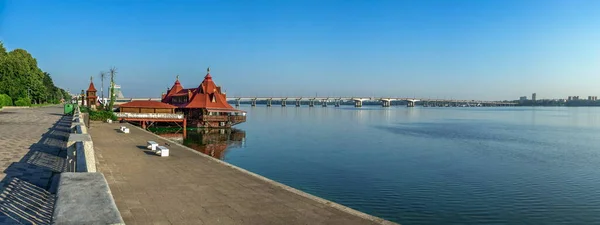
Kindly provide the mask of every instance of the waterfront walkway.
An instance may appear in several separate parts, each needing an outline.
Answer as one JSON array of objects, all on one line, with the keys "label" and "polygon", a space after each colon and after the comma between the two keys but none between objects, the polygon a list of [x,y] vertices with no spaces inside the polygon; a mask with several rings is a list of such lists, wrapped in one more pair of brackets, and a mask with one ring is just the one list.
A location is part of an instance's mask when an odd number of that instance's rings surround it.
[{"label": "waterfront walkway", "polygon": [[88,130],[94,142],[98,171],[104,173],[120,212],[126,224],[255,224],[259,225],[276,224],[342,224],[346,225],[357,224],[394,224],[387,221],[372,221],[316,200],[296,194],[279,186],[233,168],[180,146],[171,143],[169,157],[160,157],[152,154],[146,150],[146,141],[154,140],[163,145],[165,141],[148,132],[131,127],[129,134],[117,133],[121,124],[110,124],[93,122]]},{"label": "waterfront walkway", "polygon": [[59,106],[49,106],[51,107],[17,109],[5,108],[0,112],[0,168],[2,172],[0,176],[0,224],[50,224],[54,205],[55,197],[50,189],[54,175],[65,170],[66,144],[69,132],[71,117],[62,115],[63,108]]}]

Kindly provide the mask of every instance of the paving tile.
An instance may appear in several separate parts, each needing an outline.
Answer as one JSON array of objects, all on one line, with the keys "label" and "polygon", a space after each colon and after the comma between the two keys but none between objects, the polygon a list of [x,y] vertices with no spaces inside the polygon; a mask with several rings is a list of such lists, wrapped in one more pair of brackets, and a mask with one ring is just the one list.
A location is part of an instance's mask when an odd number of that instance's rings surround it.
[{"label": "paving tile", "polygon": [[53,176],[65,171],[66,167],[65,155],[66,151],[66,143],[69,133],[71,117],[62,115],[63,108],[58,106],[24,109],[5,109],[0,112],[0,169],[3,173],[0,173],[0,211],[0,224],[50,224],[54,205],[55,196],[48,191],[50,187]]}]

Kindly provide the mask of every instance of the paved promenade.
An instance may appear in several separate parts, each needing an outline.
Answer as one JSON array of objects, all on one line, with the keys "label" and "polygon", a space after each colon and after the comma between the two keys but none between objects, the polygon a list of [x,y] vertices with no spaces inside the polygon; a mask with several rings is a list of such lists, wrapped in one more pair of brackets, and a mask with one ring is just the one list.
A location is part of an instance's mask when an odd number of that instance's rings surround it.
[{"label": "paved promenade", "polygon": [[130,134],[117,133],[118,128],[123,124],[110,124],[94,122],[89,130],[93,140],[99,172],[104,173],[110,187],[116,203],[126,224],[254,224],[258,225],[277,224],[341,224],[345,225],[360,224],[394,224],[386,221],[375,222],[339,209],[328,204],[296,194],[278,186],[191,151],[175,144],[170,144],[170,157],[160,157],[149,153],[145,148],[146,141],[154,140],[161,144],[166,142],[154,135],[128,125],[132,129]]},{"label": "paved promenade", "polygon": [[50,224],[54,202],[54,195],[49,191],[52,181],[52,177],[65,169],[66,142],[70,125],[70,117],[62,116],[63,107],[59,106],[26,109],[14,109],[4,108],[0,113],[0,168],[2,172],[0,176],[0,224]]}]

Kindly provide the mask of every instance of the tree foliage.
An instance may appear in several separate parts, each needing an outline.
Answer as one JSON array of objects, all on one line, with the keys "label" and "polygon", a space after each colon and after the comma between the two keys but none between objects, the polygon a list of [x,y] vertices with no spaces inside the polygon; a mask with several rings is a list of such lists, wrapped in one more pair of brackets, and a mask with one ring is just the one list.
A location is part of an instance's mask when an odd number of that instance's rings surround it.
[{"label": "tree foliage", "polygon": [[11,106],[13,105],[12,100],[9,95],[4,94],[0,94],[0,109],[3,106]]},{"label": "tree foliage", "polygon": [[24,49],[17,49],[7,52],[2,42],[0,42],[0,94],[6,94],[13,100],[21,100],[20,104],[23,104],[23,101],[30,101],[26,104],[37,103],[57,103],[62,99],[69,99],[67,92],[55,86],[49,73],[44,72],[38,67],[36,59]]},{"label": "tree foliage", "polygon": [[27,98],[20,98],[16,101],[15,102],[15,106],[31,106],[31,100]]},{"label": "tree foliage", "polygon": [[112,111],[113,109],[114,103],[116,96],[114,92],[114,86],[115,84],[114,79],[117,72],[115,67],[113,67],[109,70],[110,80],[110,101],[108,106],[108,110]]}]

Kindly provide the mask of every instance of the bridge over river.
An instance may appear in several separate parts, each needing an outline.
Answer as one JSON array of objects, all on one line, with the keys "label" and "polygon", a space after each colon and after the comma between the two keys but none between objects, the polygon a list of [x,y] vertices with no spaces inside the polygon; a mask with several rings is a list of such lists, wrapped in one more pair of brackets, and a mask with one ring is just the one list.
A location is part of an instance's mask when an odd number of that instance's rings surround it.
[{"label": "bridge over river", "polygon": [[[235,101],[235,105],[238,106],[244,102],[249,102],[252,106],[256,106],[258,102],[265,102],[267,107],[271,107],[274,101],[279,103],[283,107],[287,106],[288,101],[295,103],[296,108],[308,103],[308,107],[313,107],[316,105],[321,105],[322,107],[326,107],[331,104],[337,107],[346,102],[353,103],[355,107],[362,107],[364,101],[375,101],[380,103],[382,107],[390,107],[393,101],[405,102],[408,107],[414,107],[417,102],[421,102],[423,107],[474,107],[507,106],[515,106],[516,103],[497,101],[468,100],[448,99],[415,98],[393,97],[280,97],[268,97],[245,96],[241,97],[227,97],[227,101]],[[115,104],[117,105],[136,100],[143,100],[160,101],[160,98],[117,98]]]}]

